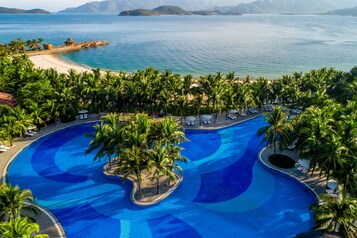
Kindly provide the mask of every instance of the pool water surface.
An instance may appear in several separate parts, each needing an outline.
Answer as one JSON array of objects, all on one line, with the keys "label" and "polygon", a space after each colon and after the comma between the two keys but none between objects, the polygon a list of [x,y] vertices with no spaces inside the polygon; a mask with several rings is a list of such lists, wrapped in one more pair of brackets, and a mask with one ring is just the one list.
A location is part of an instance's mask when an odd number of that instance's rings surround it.
[{"label": "pool water surface", "polygon": [[14,185],[18,185],[23,189],[31,189],[37,203],[49,209],[59,220],[69,238],[86,237],[207,237],[290,237],[312,228],[314,221],[308,206],[317,201],[306,188],[292,179],[270,172],[259,163],[257,155],[262,147],[256,133],[259,128],[265,125],[263,116],[224,129],[205,131],[187,130],[186,134],[190,141],[182,144],[185,149],[182,154],[189,158],[189,162],[181,165],[184,172],[184,179],[178,190],[158,204],[145,207],[134,205],[129,198],[132,187],[132,183],[105,179],[101,169],[106,162],[93,162],[95,153],[84,155],[91,139],[84,135],[92,130],[93,123],[79,125],[55,132],[36,141],[22,151],[11,164],[8,171],[8,182]]}]

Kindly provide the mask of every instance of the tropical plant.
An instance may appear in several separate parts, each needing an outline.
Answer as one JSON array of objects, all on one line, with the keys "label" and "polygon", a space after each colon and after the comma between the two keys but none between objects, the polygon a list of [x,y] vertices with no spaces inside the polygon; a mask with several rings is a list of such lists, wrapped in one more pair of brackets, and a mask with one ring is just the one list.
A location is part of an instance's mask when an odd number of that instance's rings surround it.
[{"label": "tropical plant", "polygon": [[34,199],[30,190],[22,190],[17,186],[14,187],[10,185],[6,184],[0,184],[0,217],[2,221],[12,220],[18,217],[24,216],[22,212],[23,209],[31,211],[37,214],[39,212],[37,208],[31,204],[34,200]]},{"label": "tropical plant", "polygon": [[3,238],[48,238],[49,236],[45,234],[37,234],[40,230],[40,228],[38,224],[30,222],[27,218],[24,218],[18,217],[14,219],[7,222],[0,223],[0,232]]},{"label": "tropical plant", "polygon": [[353,198],[347,196],[344,190],[341,190],[337,197],[333,197],[327,194],[320,195],[323,200],[320,204],[312,204],[311,207],[315,214],[315,224],[314,229],[318,229],[326,231],[336,231],[340,233],[342,237],[351,238],[355,238],[357,233],[357,199]]},{"label": "tropical plant", "polygon": [[282,111],[282,107],[279,106],[274,108],[271,114],[267,115],[265,119],[268,124],[268,125],[263,127],[258,130],[258,136],[262,136],[264,133],[264,135],[263,139],[261,143],[267,142],[267,143],[269,147],[273,146],[274,150],[274,156],[276,156],[276,144],[279,143],[279,148],[281,149],[285,146],[292,142],[289,134],[290,124],[287,119],[287,114],[286,114]]}]

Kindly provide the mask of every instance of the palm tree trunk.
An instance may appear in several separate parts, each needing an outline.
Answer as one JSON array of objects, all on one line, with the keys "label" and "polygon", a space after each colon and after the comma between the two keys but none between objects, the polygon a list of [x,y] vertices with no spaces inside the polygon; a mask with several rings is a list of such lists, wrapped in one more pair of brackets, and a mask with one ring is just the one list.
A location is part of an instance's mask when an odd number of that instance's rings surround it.
[{"label": "palm tree trunk", "polygon": [[159,181],[159,177],[157,177],[157,194],[159,194],[160,186]]},{"label": "palm tree trunk", "polygon": [[274,159],[276,156],[276,141],[274,141],[273,145],[274,143]]}]

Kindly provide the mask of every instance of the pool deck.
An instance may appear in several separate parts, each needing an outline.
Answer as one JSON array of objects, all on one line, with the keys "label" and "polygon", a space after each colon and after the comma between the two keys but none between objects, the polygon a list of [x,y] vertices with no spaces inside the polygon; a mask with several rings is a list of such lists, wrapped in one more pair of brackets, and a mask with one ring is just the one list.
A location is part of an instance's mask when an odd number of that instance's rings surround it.
[{"label": "pool deck", "polygon": [[[12,159],[26,147],[34,141],[46,135],[61,129],[72,126],[90,122],[96,121],[101,119],[98,114],[93,114],[86,120],[80,120],[78,119],[70,123],[65,123],[53,124],[45,127],[36,135],[32,137],[20,138],[15,139],[11,148],[5,152],[0,153],[0,160],[1,182],[6,183],[6,177],[7,169]],[[261,160],[270,167],[274,169],[290,175],[309,186],[316,194],[325,193],[325,178],[318,176],[318,172],[315,172],[313,176],[309,176],[299,171],[295,168],[291,169],[281,169],[274,166],[268,161],[268,156],[273,153],[271,148],[264,148],[261,152]],[[43,211],[40,215],[35,217],[36,221],[40,224],[41,232],[47,234],[51,237],[61,238],[66,237],[63,228],[54,215],[45,208],[40,206],[37,206]],[[183,126],[187,129],[209,130],[222,128],[243,122],[250,119],[257,117],[263,114],[262,110],[255,114],[249,114],[244,117],[239,117],[233,120],[230,119],[226,120],[225,112],[224,114],[218,116],[216,123],[213,123],[213,118],[211,124],[205,124],[199,125],[197,119],[194,126]],[[297,153],[292,151],[284,150],[283,154],[285,154],[297,161],[299,158]]]}]

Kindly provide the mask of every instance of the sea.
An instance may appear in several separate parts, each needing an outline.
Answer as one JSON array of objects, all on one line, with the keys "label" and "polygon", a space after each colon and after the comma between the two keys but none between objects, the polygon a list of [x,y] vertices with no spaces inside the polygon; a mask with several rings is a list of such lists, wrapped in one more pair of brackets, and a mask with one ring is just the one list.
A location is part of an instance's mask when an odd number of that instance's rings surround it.
[{"label": "sea", "polygon": [[295,72],[304,72],[323,67],[333,67],[337,69],[347,71],[357,65],[357,17],[312,15],[253,15],[231,16],[169,16],[147,17],[122,17],[115,14],[59,14],[37,15],[31,14],[25,15],[12,14],[8,15],[0,15],[0,43],[7,43],[15,38],[29,39],[43,37],[46,43],[57,45],[64,44],[67,38],[71,38],[76,41],[107,40],[111,44],[107,46],[60,55],[61,58],[84,66],[104,69],[106,70],[131,72],[151,66],[162,70],[169,69],[182,75],[191,74],[195,76],[210,74],[219,71],[223,73],[234,72],[238,76],[246,76],[276,78]]}]

